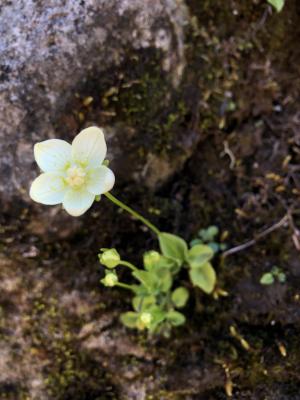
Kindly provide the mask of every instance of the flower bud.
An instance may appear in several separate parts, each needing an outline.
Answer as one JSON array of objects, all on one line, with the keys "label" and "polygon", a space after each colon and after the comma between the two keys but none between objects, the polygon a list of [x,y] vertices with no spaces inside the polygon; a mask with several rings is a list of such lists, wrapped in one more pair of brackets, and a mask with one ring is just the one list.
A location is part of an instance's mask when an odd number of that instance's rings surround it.
[{"label": "flower bud", "polygon": [[108,268],[112,269],[119,265],[121,259],[119,254],[116,249],[106,249],[108,250],[104,250],[104,251],[99,257],[101,264],[102,264]]},{"label": "flower bud", "polygon": [[161,257],[160,253],[159,253],[156,251],[149,251],[144,254],[144,264],[145,268],[149,270],[153,268],[159,261]]},{"label": "flower bud", "polygon": [[138,322],[137,320],[137,325],[138,329],[142,330],[146,328],[149,328],[152,321],[152,317],[151,313],[147,312],[142,312],[139,317]]},{"label": "flower bud", "polygon": [[102,282],[104,286],[110,287],[114,287],[118,281],[118,278],[116,274],[112,273],[108,273],[105,277],[101,282]]}]

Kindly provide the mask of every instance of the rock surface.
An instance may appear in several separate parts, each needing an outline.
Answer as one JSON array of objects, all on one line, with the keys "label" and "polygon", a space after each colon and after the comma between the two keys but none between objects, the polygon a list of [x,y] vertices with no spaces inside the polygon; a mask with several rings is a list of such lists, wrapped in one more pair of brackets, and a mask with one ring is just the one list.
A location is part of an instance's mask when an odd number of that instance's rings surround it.
[{"label": "rock surface", "polygon": [[[182,79],[185,65],[184,42],[184,31],[188,21],[188,12],[181,0],[93,0],[71,1],[20,0],[12,2],[4,0],[0,7],[0,201],[5,210],[11,211],[15,204],[11,200],[16,199],[28,202],[28,190],[31,180],[38,174],[33,159],[32,147],[35,142],[56,137],[71,140],[81,128],[93,124],[105,126],[111,151],[109,159],[114,159],[113,166],[125,179],[143,181],[153,187],[166,178],[178,167],[178,163],[169,164],[168,157],[164,160],[152,152],[153,142],[149,123],[154,119],[152,107],[145,103],[149,96],[154,99],[156,110],[162,110],[171,100]],[[144,142],[147,146],[141,158],[134,160],[130,155],[130,149],[138,150]],[[179,164],[185,157],[185,151],[179,147]],[[154,89],[162,92],[159,96],[153,93]],[[142,107],[137,109],[135,102],[139,102]],[[142,116],[149,122],[143,125]]]}]

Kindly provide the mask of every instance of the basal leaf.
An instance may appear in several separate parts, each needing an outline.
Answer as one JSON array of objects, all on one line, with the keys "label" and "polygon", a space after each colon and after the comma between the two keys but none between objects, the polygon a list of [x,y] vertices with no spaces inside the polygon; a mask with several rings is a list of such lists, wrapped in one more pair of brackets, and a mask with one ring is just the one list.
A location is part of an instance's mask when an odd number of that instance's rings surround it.
[{"label": "basal leaf", "polygon": [[175,307],[180,308],[184,307],[186,305],[189,295],[189,293],[187,289],[183,287],[178,287],[180,288],[175,289],[172,294],[171,297],[172,301],[175,306]]},{"label": "basal leaf", "polygon": [[163,255],[172,259],[175,259],[178,263],[182,264],[186,258],[187,250],[188,249],[187,244],[183,239],[178,236],[168,233],[164,233],[164,232],[159,234],[159,243],[161,251]]},{"label": "basal leaf", "polygon": [[200,267],[208,262],[214,256],[214,252],[212,248],[207,245],[199,244],[192,247],[192,248],[188,250],[187,260],[189,264],[192,268],[196,268]]},{"label": "basal leaf", "polygon": [[174,326],[179,326],[184,324],[186,319],[185,320],[185,316],[181,313],[177,311],[173,310],[173,311],[168,312],[167,316],[167,320]]},{"label": "basal leaf", "polygon": [[213,291],[216,281],[216,274],[214,269],[210,263],[206,263],[206,264],[200,267],[196,268],[191,268],[189,272],[191,280],[193,284],[194,285],[202,289],[205,293],[209,294]]},{"label": "basal leaf", "polygon": [[135,328],[138,320],[139,314],[138,314],[134,312],[125,312],[127,313],[123,313],[120,318],[122,323],[126,326],[130,328]]}]

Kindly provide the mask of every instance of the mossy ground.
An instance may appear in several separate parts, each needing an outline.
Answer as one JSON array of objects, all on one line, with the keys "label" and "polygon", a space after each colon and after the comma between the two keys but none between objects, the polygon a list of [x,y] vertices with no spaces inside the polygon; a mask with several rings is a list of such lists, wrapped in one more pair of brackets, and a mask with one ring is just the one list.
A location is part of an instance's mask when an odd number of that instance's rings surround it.
[{"label": "mossy ground", "polygon": [[[82,89],[78,102],[73,104],[76,121],[80,124],[86,119],[97,120],[105,124],[119,123],[144,132],[132,147],[142,160],[149,147],[162,156],[178,152],[178,142],[183,146],[188,133],[194,132],[198,143],[181,169],[162,187],[154,193],[143,187],[118,185],[120,197],[147,213],[154,222],[165,230],[180,233],[189,241],[200,228],[215,224],[228,233],[226,241],[231,246],[245,242],[276,223],[287,213],[291,213],[290,223],[273,232],[248,249],[222,260],[214,260],[220,286],[230,294],[215,300],[196,291],[186,310],[189,322],[169,339],[149,339],[125,330],[118,321],[118,314],[129,306],[128,294],[100,287],[101,270],[96,255],[99,247],[114,246],[126,257],[138,262],[137,249],[157,247],[156,241],[135,222],[103,200],[86,217],[85,228],[71,239],[48,243],[26,232],[27,214],[18,222],[3,217],[1,272],[1,350],[4,364],[0,386],[1,399],[163,399],[226,399],[232,394],[232,399],[299,399],[300,377],[299,293],[300,267],[297,240],[299,188],[299,118],[298,113],[300,58],[297,43],[299,32],[299,5],[291,0],[282,14],[276,15],[264,2],[202,1],[188,0],[193,19],[187,48],[188,66],[182,87],[174,89],[157,67],[160,54],[132,55],[129,69],[120,78],[120,70],[108,76],[107,84],[99,93],[95,82]],[[287,282],[266,287],[259,284],[260,276],[275,265],[281,267],[287,275]],[[95,99],[90,105],[82,105],[82,100],[90,95]],[[167,94],[174,91],[171,102]],[[104,208],[105,214],[98,218]]]}]

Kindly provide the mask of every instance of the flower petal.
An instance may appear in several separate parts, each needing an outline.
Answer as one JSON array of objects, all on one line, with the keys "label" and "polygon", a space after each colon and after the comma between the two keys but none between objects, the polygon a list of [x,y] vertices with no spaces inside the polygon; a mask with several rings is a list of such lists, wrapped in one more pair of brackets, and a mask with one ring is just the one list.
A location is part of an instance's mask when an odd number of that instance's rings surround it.
[{"label": "flower petal", "polygon": [[95,127],[91,127],[81,131],[74,139],[72,143],[72,155],[73,161],[81,163],[88,165],[92,167],[99,167],[102,163],[106,155],[107,149],[103,131],[99,128]]},{"label": "flower petal", "polygon": [[68,213],[73,216],[76,217],[81,215],[89,209],[93,203],[95,198],[95,195],[85,190],[79,190],[69,189],[66,194],[63,200],[63,206],[67,212]]},{"label": "flower petal", "polygon": [[87,190],[95,195],[99,195],[107,192],[111,190],[114,185],[115,181],[115,177],[113,172],[108,167],[104,166],[100,166],[99,168],[96,168],[89,171],[88,179],[87,184]]},{"label": "flower petal", "polygon": [[34,149],[34,156],[37,163],[40,168],[43,172],[50,172],[59,171],[63,170],[71,159],[71,145],[64,140],[56,139],[51,139],[35,144]]},{"label": "flower petal", "polygon": [[47,205],[55,205],[61,203],[63,199],[67,189],[66,185],[65,185],[63,176],[59,174],[55,173],[43,173],[34,180],[31,186],[30,191],[30,197],[35,201]]}]

